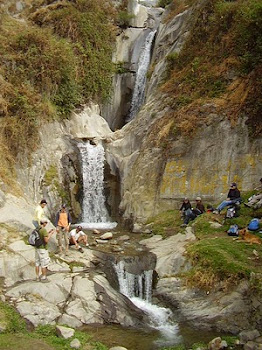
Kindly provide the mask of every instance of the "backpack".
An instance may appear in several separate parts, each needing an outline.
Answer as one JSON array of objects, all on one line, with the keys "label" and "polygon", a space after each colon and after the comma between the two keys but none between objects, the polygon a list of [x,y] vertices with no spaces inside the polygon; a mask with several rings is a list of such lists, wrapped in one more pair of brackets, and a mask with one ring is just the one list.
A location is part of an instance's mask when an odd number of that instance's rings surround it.
[{"label": "backpack", "polygon": [[248,225],[248,230],[253,231],[255,231],[259,229],[259,219],[255,218],[251,220]]},{"label": "backpack", "polygon": [[29,244],[33,246],[38,247],[45,244],[44,243],[44,242],[40,236],[39,233],[40,228],[36,228],[38,229],[34,229],[30,234],[28,238],[28,240]]},{"label": "backpack", "polygon": [[234,224],[233,226],[232,224],[227,232],[229,236],[237,236],[239,235],[238,230],[238,225]]},{"label": "backpack", "polygon": [[224,217],[228,218],[232,218],[236,216],[236,211],[235,207],[231,207],[227,209],[226,216]]}]

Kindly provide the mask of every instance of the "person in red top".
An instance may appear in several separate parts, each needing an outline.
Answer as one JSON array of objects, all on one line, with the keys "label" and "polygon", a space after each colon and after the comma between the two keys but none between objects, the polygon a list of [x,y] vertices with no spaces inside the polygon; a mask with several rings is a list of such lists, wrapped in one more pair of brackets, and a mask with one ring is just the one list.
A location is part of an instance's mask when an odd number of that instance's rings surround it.
[{"label": "person in red top", "polygon": [[63,204],[61,209],[60,209],[56,215],[55,225],[56,227],[57,237],[59,249],[59,252],[62,253],[63,251],[63,241],[64,239],[65,250],[65,254],[68,255],[69,239],[68,235],[69,231],[71,222],[72,222],[70,214],[66,208],[66,204]]}]

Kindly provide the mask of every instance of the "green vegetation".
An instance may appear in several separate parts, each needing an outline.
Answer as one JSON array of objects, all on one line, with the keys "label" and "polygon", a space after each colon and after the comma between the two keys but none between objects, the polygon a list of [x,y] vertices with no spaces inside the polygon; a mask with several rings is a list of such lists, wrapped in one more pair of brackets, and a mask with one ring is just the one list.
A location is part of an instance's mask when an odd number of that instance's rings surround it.
[{"label": "green vegetation", "polygon": [[[208,290],[215,287],[219,283],[223,283],[224,288],[228,288],[231,284],[235,284],[244,279],[251,280],[254,288],[261,289],[261,284],[256,276],[261,272],[261,267],[262,245],[245,243],[240,237],[238,238],[228,236],[227,231],[232,224],[237,224],[240,229],[246,227],[253,216],[262,217],[262,209],[255,211],[242,205],[238,217],[231,219],[224,219],[224,215],[216,215],[212,213],[206,213],[196,218],[192,223],[197,240],[188,245],[187,250],[187,256],[194,267],[188,272],[184,276],[188,285],[195,286]],[[178,211],[168,211],[159,215],[153,219],[153,234],[162,234],[166,238],[168,232],[176,233],[182,230],[180,226],[181,222]],[[244,201],[250,196],[250,192],[243,195]],[[218,228],[214,227],[213,223],[219,223]]]},{"label": "green vegetation", "polygon": [[[194,118],[193,113],[206,101],[216,98],[216,103],[219,107],[219,111],[226,114],[233,121],[241,117],[246,113],[248,117],[248,124],[253,137],[262,134],[262,125],[258,122],[262,112],[262,69],[261,65],[262,59],[262,3],[258,0],[241,0],[237,1],[207,0],[194,9],[194,15],[191,19],[191,32],[180,54],[172,53],[167,56],[167,69],[162,89],[169,97],[168,104],[172,107],[174,112],[169,117],[173,118],[181,132],[185,134],[192,133],[201,122],[201,118]],[[197,1],[178,0],[171,5],[171,12],[168,18],[170,19],[190,5],[195,5]],[[187,121],[185,122],[184,114],[187,114]]]},{"label": "green vegetation", "polygon": [[57,2],[53,1],[36,0],[24,15],[28,21],[19,21],[1,13],[0,26],[0,86],[1,90],[0,103],[1,124],[0,129],[1,159],[0,175],[3,180],[12,186],[14,181],[12,170],[18,153],[35,151],[39,140],[39,128],[48,121],[69,118],[71,111],[82,104],[91,100],[98,102],[104,101],[110,98],[111,90],[111,80],[115,69],[112,60],[112,54],[115,37],[115,24],[116,12],[110,2],[86,0]]},{"label": "green vegetation", "polygon": [[45,186],[49,187],[52,190],[56,192],[60,198],[62,203],[68,203],[69,201],[69,195],[67,191],[65,190],[63,186],[59,181],[58,171],[56,165],[50,165],[50,166],[46,171],[44,176],[44,180]]},{"label": "green vegetation", "polygon": [[148,223],[149,223],[153,222],[152,233],[155,234],[159,234],[163,236],[163,238],[166,238],[170,236],[179,232],[180,228],[180,215],[179,211],[176,211],[171,210],[161,213],[156,217],[148,219]]},{"label": "green vegetation", "polygon": [[[47,325],[43,326],[39,326],[33,331],[28,331],[26,327],[26,323],[19,315],[14,308],[5,303],[0,302],[0,323],[5,329],[0,335],[0,350],[8,350],[6,349],[15,350],[25,350],[29,348],[33,350],[41,349],[46,350],[71,350],[70,343],[72,339],[65,339],[61,338],[56,335],[55,326]],[[84,350],[107,350],[107,347],[101,343],[92,341],[91,336],[84,332],[78,331],[76,330],[74,337],[78,339],[82,345],[79,349]]]},{"label": "green vegetation", "polygon": [[157,6],[159,7],[163,7],[164,8],[170,4],[171,4],[173,0],[159,0]]},{"label": "green vegetation", "polygon": [[130,21],[136,16],[130,14],[126,11],[120,11],[118,14],[117,23],[119,27],[126,28],[130,25]]}]

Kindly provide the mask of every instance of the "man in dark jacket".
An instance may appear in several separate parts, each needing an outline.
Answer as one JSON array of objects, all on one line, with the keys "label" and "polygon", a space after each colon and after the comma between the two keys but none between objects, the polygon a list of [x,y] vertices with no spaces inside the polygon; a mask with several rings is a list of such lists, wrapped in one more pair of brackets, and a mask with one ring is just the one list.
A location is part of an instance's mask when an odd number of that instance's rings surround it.
[{"label": "man in dark jacket", "polygon": [[230,189],[227,196],[227,199],[222,202],[216,209],[213,213],[218,214],[227,206],[229,206],[238,202],[241,202],[241,199],[240,192],[237,187],[237,183],[233,182],[230,187]]}]

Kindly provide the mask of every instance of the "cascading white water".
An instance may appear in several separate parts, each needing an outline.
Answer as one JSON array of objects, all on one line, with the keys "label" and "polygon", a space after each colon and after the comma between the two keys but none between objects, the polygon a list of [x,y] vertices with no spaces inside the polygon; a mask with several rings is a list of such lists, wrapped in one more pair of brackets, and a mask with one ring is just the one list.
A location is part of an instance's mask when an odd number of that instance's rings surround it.
[{"label": "cascading white water", "polygon": [[159,345],[172,345],[178,343],[181,339],[177,332],[179,332],[178,325],[172,321],[172,311],[169,309],[155,305],[151,303],[152,295],[152,279],[153,271],[151,270],[144,271],[141,275],[135,275],[130,273],[125,270],[125,263],[123,260],[113,265],[117,274],[119,284],[120,292],[129,298],[135,305],[146,313],[147,313],[150,319],[150,326],[160,331],[164,338],[155,342]]},{"label": "cascading white water", "polygon": [[83,223],[80,224],[85,228],[112,228],[116,226],[116,223],[111,223],[108,214],[105,204],[104,187],[104,149],[102,145],[92,145],[88,142],[84,143],[79,143],[78,146],[80,152],[82,163],[83,189],[83,196],[82,215]]},{"label": "cascading white water", "polygon": [[138,63],[138,68],[137,70],[135,84],[132,97],[130,111],[129,115],[126,120],[126,123],[130,121],[135,117],[144,101],[145,94],[146,78],[146,74],[149,66],[151,54],[151,48],[152,44],[156,31],[156,30],[150,32],[146,38],[145,44],[140,54],[140,57]]},{"label": "cascading white water", "polygon": [[120,292],[129,298],[138,297],[141,299],[145,299],[147,302],[151,302],[152,288],[152,278],[153,270],[144,271],[141,275],[136,275],[129,273],[125,270],[125,265],[124,261],[120,261],[114,266],[118,277]]}]

